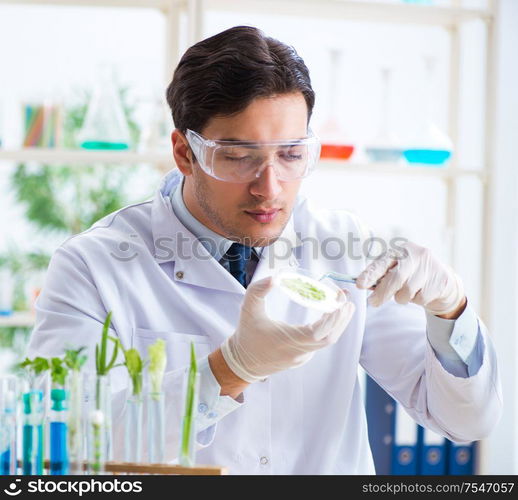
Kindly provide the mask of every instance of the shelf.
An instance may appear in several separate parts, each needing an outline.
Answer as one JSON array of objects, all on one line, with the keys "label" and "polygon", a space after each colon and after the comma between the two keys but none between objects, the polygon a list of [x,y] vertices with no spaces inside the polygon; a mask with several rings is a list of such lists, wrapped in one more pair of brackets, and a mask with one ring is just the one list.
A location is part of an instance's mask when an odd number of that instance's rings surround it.
[{"label": "shelf", "polygon": [[18,311],[8,316],[0,316],[0,328],[7,327],[33,327],[35,320],[35,316],[32,312],[26,311]]},{"label": "shelf", "polygon": [[162,164],[174,164],[172,152],[166,153],[141,153],[133,151],[107,151],[51,149],[47,148],[24,148],[17,150],[0,150],[0,161],[7,161],[24,162],[35,161],[43,163],[55,164],[66,163],[79,164],[102,163],[120,163],[135,164],[139,163]]},{"label": "shelf", "polygon": [[334,0],[249,0],[240,2],[233,0],[205,0],[204,9],[223,10],[253,14],[267,14],[286,15],[309,16],[317,18],[323,18],[340,19],[369,22],[378,22],[402,24],[412,23],[412,24],[449,26],[476,19],[487,21],[492,20],[492,13],[485,9],[473,9],[458,7],[445,7],[398,3],[381,3],[373,1]]},{"label": "shelf", "polygon": [[[370,22],[398,23],[402,24],[409,23],[428,25],[450,26],[463,22],[477,19],[488,21],[492,19],[492,13],[488,10],[457,7],[445,7],[397,3],[382,3],[373,1],[341,0],[248,0],[244,1],[232,0],[204,0],[200,3],[204,9],[221,10],[257,14],[294,15],[338,19],[343,19]],[[149,8],[154,8],[165,12],[180,6],[186,9],[188,5],[188,0],[0,0],[0,4],[23,4],[43,6],[47,5],[62,6]]]},{"label": "shelf", "polygon": [[346,161],[321,160],[317,168],[329,171],[336,171],[340,170],[345,173],[358,174],[368,173],[385,175],[437,177],[436,178],[448,179],[466,176],[473,176],[478,177],[483,183],[485,180],[485,174],[483,170],[453,168],[449,167],[435,167],[424,165],[419,165],[411,166],[404,163],[358,163]]},{"label": "shelf", "polygon": [[44,6],[74,6],[97,7],[114,7],[137,8],[154,8],[162,10],[167,10],[176,2],[169,0],[0,0],[0,4],[14,4],[18,5],[22,4]]}]

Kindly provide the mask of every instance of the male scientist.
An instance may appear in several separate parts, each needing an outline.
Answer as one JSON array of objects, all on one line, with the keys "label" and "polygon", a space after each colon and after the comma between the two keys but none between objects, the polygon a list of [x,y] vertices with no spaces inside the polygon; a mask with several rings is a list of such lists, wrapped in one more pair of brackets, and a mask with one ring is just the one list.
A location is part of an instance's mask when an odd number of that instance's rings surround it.
[{"label": "male scientist", "polygon": [[[180,60],[166,93],[175,126],[171,140],[176,167],[167,174],[153,199],[117,210],[63,243],[53,255],[42,292],[36,303],[37,316],[27,355],[57,356],[70,346],[87,346],[91,362],[108,311],[112,312],[111,334],[117,336],[125,347],[137,347],[146,360],[148,347],[159,338],[166,339],[168,360],[163,386],[166,397],[166,459],[177,460],[184,376],[192,341],[198,357],[201,380],[197,409],[197,463],[227,466],[232,474],[375,474],[358,369],[359,365],[420,424],[456,442],[484,439],[498,422],[502,409],[495,353],[487,329],[471,307],[458,276],[424,248],[410,241],[371,260],[365,253],[368,237],[357,218],[344,211],[318,209],[298,194],[302,180],[317,166],[320,145],[308,126],[315,101],[308,69],[294,49],[252,27],[236,26],[191,46]],[[276,289],[270,277],[285,269],[304,269],[319,277],[329,270],[357,277],[356,284],[344,285],[336,309],[311,318],[310,310],[278,293],[267,306]],[[111,371],[114,420],[122,423],[129,382],[124,367]],[[115,458],[121,457],[123,427],[115,425]],[[347,252],[322,251],[322,244],[349,242]]]}]

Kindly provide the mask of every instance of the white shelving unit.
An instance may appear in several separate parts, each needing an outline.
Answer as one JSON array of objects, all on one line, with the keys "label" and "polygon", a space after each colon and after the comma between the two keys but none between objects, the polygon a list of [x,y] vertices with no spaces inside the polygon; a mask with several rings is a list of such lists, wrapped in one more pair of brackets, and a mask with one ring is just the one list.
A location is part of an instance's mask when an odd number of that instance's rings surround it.
[{"label": "white shelving unit", "polygon": [[0,316],[0,328],[5,327],[31,327],[34,325],[35,315],[31,312],[15,312],[10,315],[5,315]]},{"label": "white shelving unit", "polygon": [[[331,169],[347,174],[396,175],[428,178],[433,177],[443,180],[447,189],[446,226],[450,235],[455,235],[458,222],[456,210],[457,183],[467,176],[478,179],[482,185],[483,203],[481,274],[481,316],[487,324],[491,324],[490,298],[493,292],[491,288],[491,268],[492,242],[489,236],[493,203],[491,199],[492,185],[493,135],[495,91],[491,76],[495,70],[496,50],[494,27],[498,4],[496,0],[488,0],[488,9],[463,8],[461,0],[452,0],[449,7],[368,1],[342,0],[0,0],[0,4],[19,4],[100,7],[150,8],[159,10],[166,18],[166,45],[164,65],[166,78],[170,77],[180,57],[180,21],[182,16],[187,16],[186,42],[189,46],[204,37],[204,18],[207,10],[213,10],[249,13],[304,16],[372,22],[440,26],[448,31],[451,45],[449,93],[449,116],[448,133],[454,144],[458,143],[461,46],[460,39],[460,27],[466,22],[478,20],[484,24],[486,33],[485,106],[485,154],[483,170],[475,170],[459,164],[454,156],[447,168],[408,166],[401,164],[361,164],[349,162],[322,161],[320,168]],[[0,150],[0,161],[39,161],[49,163],[68,163],[79,164],[87,162],[128,163],[146,163],[169,169],[174,165],[171,153],[97,152],[40,149],[33,148],[10,151]],[[13,316],[12,321],[29,326],[32,318],[23,314]],[[452,238],[449,251],[454,265],[456,240]],[[0,326],[4,326],[7,318],[0,320]],[[481,473],[486,469],[482,462]]]}]

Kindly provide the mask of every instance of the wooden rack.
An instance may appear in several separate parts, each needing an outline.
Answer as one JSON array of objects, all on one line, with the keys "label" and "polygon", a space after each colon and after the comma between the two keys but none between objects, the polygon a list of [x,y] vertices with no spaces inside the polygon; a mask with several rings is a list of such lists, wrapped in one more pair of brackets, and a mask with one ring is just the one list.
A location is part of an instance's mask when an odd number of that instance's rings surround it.
[{"label": "wooden rack", "polygon": [[[147,474],[170,475],[208,475],[213,476],[224,475],[228,475],[228,468],[221,466],[199,465],[191,467],[187,467],[179,465],[165,464],[138,463],[126,462],[106,462],[104,473],[116,475],[119,474]],[[47,472],[50,467],[49,459],[44,461],[44,468]],[[17,466],[21,469],[22,463],[20,459]],[[83,463],[83,469],[87,470],[87,463]]]}]

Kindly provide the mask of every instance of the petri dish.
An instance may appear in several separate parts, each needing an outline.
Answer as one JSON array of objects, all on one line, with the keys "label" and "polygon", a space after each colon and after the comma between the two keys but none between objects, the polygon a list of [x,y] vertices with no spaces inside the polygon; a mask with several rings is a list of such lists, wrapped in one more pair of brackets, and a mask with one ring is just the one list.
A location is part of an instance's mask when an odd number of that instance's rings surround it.
[{"label": "petri dish", "polygon": [[336,309],[346,301],[346,296],[342,291],[332,280],[327,278],[320,280],[318,274],[308,270],[300,268],[294,270],[293,267],[279,270],[273,277],[273,283],[274,287],[299,305],[322,312],[331,312]]}]

